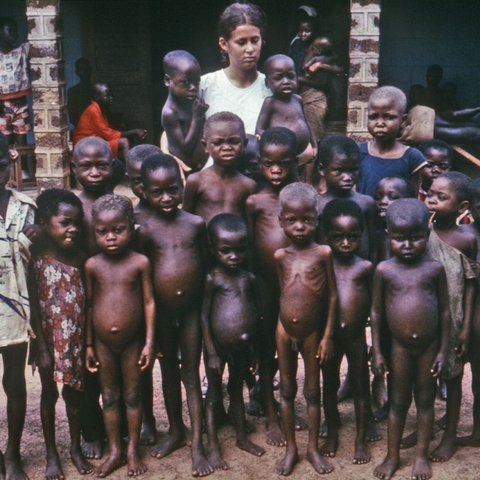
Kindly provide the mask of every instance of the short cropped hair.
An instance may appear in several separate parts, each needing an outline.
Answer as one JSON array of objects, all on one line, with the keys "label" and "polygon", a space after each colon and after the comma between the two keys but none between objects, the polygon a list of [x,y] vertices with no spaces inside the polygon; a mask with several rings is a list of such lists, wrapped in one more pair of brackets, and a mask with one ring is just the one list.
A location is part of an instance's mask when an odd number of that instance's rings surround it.
[{"label": "short cropped hair", "polygon": [[430,216],[430,212],[424,203],[417,199],[413,198],[404,198],[396,200],[389,205],[386,212],[386,220],[387,230],[389,233],[395,230],[396,227],[403,226],[417,226],[417,225],[425,231],[428,231],[428,225]]},{"label": "short cropped hair", "polygon": [[307,184],[299,182],[295,182],[284,187],[281,191],[279,197],[281,210],[285,205],[292,202],[305,201],[309,203],[315,210],[317,207],[317,201],[318,195],[316,190],[311,186]]},{"label": "short cropped hair", "polygon": [[298,154],[298,141],[296,135],[289,129],[285,127],[275,126],[277,127],[271,127],[264,131],[261,137],[259,148],[262,153],[266,145],[279,145],[288,147],[293,157],[296,157]]},{"label": "short cropped hair", "polygon": [[193,64],[197,65],[200,69],[200,65],[198,61],[193,55],[188,52],[184,50],[175,50],[166,54],[163,59],[163,69],[165,74],[171,75],[178,71],[179,63],[183,61],[186,63]]},{"label": "short cropped hair", "polygon": [[4,158],[4,157],[8,158],[9,161],[11,161],[11,158],[9,150],[10,149],[7,137],[2,133],[4,132],[0,132],[0,158]]},{"label": "short cropped hair", "polygon": [[37,208],[36,213],[36,221],[40,223],[48,223],[52,217],[58,215],[60,204],[67,204],[79,209],[82,219],[84,214],[82,202],[77,195],[68,190],[56,188],[51,188],[43,191],[36,199]]},{"label": "short cropped hair", "polygon": [[219,123],[224,123],[229,122],[234,123],[237,127],[240,135],[244,138],[246,136],[244,124],[241,118],[237,115],[231,112],[224,111],[218,112],[212,115],[206,120],[204,128],[203,137],[205,140],[210,136],[211,130],[212,125]]},{"label": "short cropped hair", "polygon": [[170,155],[162,153],[158,153],[148,156],[143,162],[141,168],[141,180],[143,185],[146,186],[148,183],[148,178],[150,173],[162,168],[173,171],[177,175],[179,179],[181,179],[180,172],[178,164],[174,158]]},{"label": "short cropped hair", "polygon": [[323,224],[325,233],[329,231],[332,223],[334,219],[343,216],[349,216],[355,218],[358,222],[360,230],[364,230],[364,215],[360,206],[355,202],[349,199],[339,198],[330,201],[326,204],[323,210]]},{"label": "short cropped hair", "polygon": [[263,70],[266,76],[267,75],[268,75],[272,63],[279,60],[291,62],[293,69],[295,66],[292,58],[286,55],[282,54],[277,54],[269,57],[267,59],[264,63]]},{"label": "short cropped hair", "polygon": [[98,137],[87,137],[82,139],[75,145],[73,157],[74,162],[76,162],[84,148],[92,146],[101,151],[104,156],[110,160],[112,160],[112,152],[110,147],[108,143],[104,140]]},{"label": "short cropped hair", "polygon": [[456,199],[460,202],[466,201],[470,202],[472,198],[472,180],[466,175],[462,173],[458,172],[447,172],[440,175],[436,178],[438,179],[442,178],[447,180],[452,188],[453,188]]},{"label": "short cropped hair", "polygon": [[122,219],[133,226],[134,220],[134,216],[133,205],[130,199],[122,195],[108,194],[101,197],[95,201],[92,207],[92,224],[96,225],[100,213],[104,211],[118,211],[122,215]]},{"label": "short cropped hair", "polygon": [[378,88],[373,91],[369,98],[368,105],[370,105],[373,100],[382,99],[393,101],[395,106],[402,115],[406,112],[407,100],[406,96],[404,92],[398,88],[393,86],[383,86]]},{"label": "short cropped hair", "polygon": [[412,182],[408,180],[403,177],[397,176],[389,176],[381,179],[377,184],[376,189],[380,183],[384,181],[393,181],[397,182],[400,186],[399,192],[402,196],[402,198],[417,198],[417,192]]},{"label": "short cropped hair", "polygon": [[84,57],[79,57],[75,62],[75,69],[77,69],[81,66],[83,65],[86,66],[91,69],[91,63],[88,59]]},{"label": "short cropped hair", "polygon": [[162,153],[160,148],[154,145],[150,144],[141,144],[132,148],[128,153],[126,157],[126,163],[127,167],[131,166],[137,163],[141,163],[149,156]]},{"label": "short cropped hair", "polygon": [[452,164],[454,156],[452,146],[442,140],[438,139],[433,139],[422,142],[417,148],[425,156],[429,150],[433,149],[445,151],[447,155],[447,160]]},{"label": "short cropped hair", "polygon": [[360,162],[360,151],[358,145],[350,138],[343,135],[329,135],[320,142],[318,149],[318,153],[316,161],[316,165],[321,164],[325,168],[334,160],[337,155],[344,155],[350,159],[354,159]]},{"label": "short cropped hair", "polygon": [[241,217],[237,215],[229,213],[224,213],[216,215],[212,218],[208,224],[207,229],[209,239],[212,241],[215,237],[218,231],[237,232],[241,232],[247,235],[247,225],[245,220]]}]

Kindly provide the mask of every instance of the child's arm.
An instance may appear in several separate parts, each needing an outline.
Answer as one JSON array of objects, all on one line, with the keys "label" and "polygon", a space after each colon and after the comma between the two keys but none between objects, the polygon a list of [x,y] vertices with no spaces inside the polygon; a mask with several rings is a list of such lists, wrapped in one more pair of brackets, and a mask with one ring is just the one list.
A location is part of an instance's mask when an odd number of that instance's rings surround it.
[{"label": "child's arm", "polygon": [[369,199],[369,200],[365,208],[365,215],[366,225],[369,242],[369,260],[376,265],[377,261],[377,247],[376,243],[377,241],[375,231],[375,223],[376,213],[375,202]]},{"label": "child's arm", "polygon": [[86,359],[85,362],[86,368],[92,373],[98,372],[99,363],[95,355],[93,344],[93,281],[92,274],[88,260],[85,269],[85,279],[86,301],[86,341],[85,348],[86,346],[85,355]]},{"label": "child's arm", "polygon": [[317,356],[322,364],[331,359],[334,353],[333,348],[333,335],[338,309],[338,295],[333,264],[333,260],[331,251],[329,247],[323,246],[319,248],[327,249],[323,262],[325,267],[328,292],[328,315],[325,330],[317,351]]},{"label": "child's arm", "polygon": [[182,207],[183,210],[190,213],[195,213],[195,207],[198,194],[198,187],[199,187],[196,174],[188,176],[186,183],[184,191],[184,195]]},{"label": "child's arm", "polygon": [[250,274],[252,280],[252,284],[253,300],[259,314],[255,332],[255,337],[253,343],[254,351],[250,368],[253,373],[257,373],[259,366],[259,357],[262,346],[261,343],[261,337],[262,327],[260,323],[264,321],[263,312],[262,301],[260,293],[260,289],[255,275]]},{"label": "child's arm", "polygon": [[150,367],[153,363],[155,353],[154,350],[155,326],[155,305],[152,282],[151,267],[150,263],[146,257],[144,259],[144,264],[141,268],[141,277],[143,298],[145,322],[146,326],[146,336],[145,345],[141,353],[138,363],[143,371]]},{"label": "child's arm", "polygon": [[185,157],[190,156],[202,135],[203,119],[209,107],[203,99],[197,97],[193,102],[192,111],[192,119],[187,133],[185,136],[175,111],[172,109],[164,109],[162,112],[162,116],[161,123],[167,135],[167,138],[170,145],[176,145],[181,151]]},{"label": "child's arm", "polygon": [[383,280],[382,269],[380,265],[374,272],[372,306],[370,314],[370,318],[372,339],[372,348],[373,352],[372,361],[372,370],[375,376],[380,376],[384,377],[389,372],[380,348],[380,333],[381,325],[384,319],[384,301]]},{"label": "child's arm", "polygon": [[270,117],[272,112],[274,99],[271,97],[267,97],[264,101],[259,115],[257,121],[255,132],[258,139],[263,133],[270,125]]}]

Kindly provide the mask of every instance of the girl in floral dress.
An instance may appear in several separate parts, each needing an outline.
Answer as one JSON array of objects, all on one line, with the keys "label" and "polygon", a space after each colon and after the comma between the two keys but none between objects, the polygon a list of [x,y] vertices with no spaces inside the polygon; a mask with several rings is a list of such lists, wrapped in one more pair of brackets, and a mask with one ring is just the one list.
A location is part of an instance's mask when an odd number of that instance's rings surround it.
[{"label": "girl in floral dress", "polygon": [[50,189],[43,192],[38,198],[37,220],[42,230],[41,238],[32,246],[32,258],[29,274],[29,284],[32,324],[36,337],[36,354],[34,363],[38,366],[42,383],[41,404],[41,417],[46,446],[46,467],[45,478],[56,479],[64,477],[55,443],[55,407],[58,396],[57,382],[63,383],[62,395],[65,402],[71,438],[71,459],[80,474],[90,473],[93,467],[83,456],[80,443],[79,410],[84,384],[85,319],[84,315],[85,293],[83,275],[83,267],[85,256],[79,246],[83,213],[82,204],[78,197],[71,192],[59,189]]}]

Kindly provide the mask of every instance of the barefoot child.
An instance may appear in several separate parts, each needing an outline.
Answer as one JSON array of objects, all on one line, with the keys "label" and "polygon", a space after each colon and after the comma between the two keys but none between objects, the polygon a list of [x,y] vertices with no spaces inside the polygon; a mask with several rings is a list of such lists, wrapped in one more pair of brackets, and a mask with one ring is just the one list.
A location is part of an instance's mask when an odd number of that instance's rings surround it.
[{"label": "barefoot child", "polygon": [[205,120],[205,116],[208,106],[203,99],[198,97],[201,73],[198,61],[188,52],[181,50],[175,50],[166,54],[163,60],[164,82],[169,91],[168,97],[162,111],[161,122],[167,137],[169,151],[176,159],[180,160],[179,165],[185,174],[201,170],[207,161],[209,155],[205,151],[201,142]]},{"label": "barefoot child", "polygon": [[286,439],[286,452],[284,458],[276,464],[275,471],[281,475],[290,475],[299,457],[295,440],[294,403],[297,386],[296,377],[298,352],[300,352],[305,364],[305,377],[304,394],[307,404],[309,431],[307,450],[307,458],[318,473],[330,473],[333,469],[332,465],[324,459],[318,449],[318,440],[320,420],[320,387],[319,383],[320,365],[330,360],[333,355],[333,335],[338,299],[331,251],[328,246],[319,245],[314,242],[317,224],[317,193],[313,187],[298,182],[284,188],[280,194],[281,210],[279,220],[286,236],[291,240],[292,244],[275,252],[275,256],[280,284],[280,312],[276,335],[280,375],[281,413]]},{"label": "barefoot child", "polygon": [[230,397],[230,408],[236,433],[236,444],[240,449],[257,456],[263,455],[264,449],[248,440],[245,429],[245,412],[243,398],[243,384],[252,352],[258,349],[258,333],[260,317],[260,299],[254,274],[242,269],[247,256],[247,227],[243,218],[230,214],[221,214],[214,217],[208,225],[208,231],[211,250],[216,262],[215,268],[207,275],[202,310],[202,329],[205,348],[205,363],[208,382],[208,389],[206,399],[206,423],[209,442],[209,461],[214,469],[227,469],[228,467],[222,457],[218,440],[215,415],[215,403],[222,400],[222,373],[227,362],[229,371],[228,390]]},{"label": "barefoot child", "polygon": [[452,318],[445,369],[443,376],[447,386],[447,403],[446,428],[440,443],[429,457],[435,462],[446,462],[456,450],[456,432],[459,420],[462,391],[462,382],[464,362],[468,349],[472,324],[473,306],[476,283],[476,272],[475,263],[477,256],[477,242],[473,234],[457,225],[456,218],[468,209],[472,182],[467,176],[458,172],[448,172],[436,178],[430,188],[425,203],[433,216],[433,224],[427,251],[430,258],[440,261],[445,267],[447,278],[448,295]]},{"label": "barefoot child", "polygon": [[261,335],[263,347],[260,351],[260,380],[263,405],[250,403],[248,413],[258,415],[263,406],[266,411],[266,440],[269,445],[285,446],[285,438],[281,430],[273,394],[273,379],[277,368],[275,360],[275,332],[278,321],[279,301],[280,296],[278,278],[274,254],[277,249],[286,247],[291,243],[278,222],[280,211],[279,193],[285,186],[298,180],[296,173],[296,165],[297,139],[294,133],[285,127],[272,127],[264,132],[260,141],[260,166],[267,185],[262,191],[249,197],[246,202],[247,221],[250,245],[252,250],[254,273],[258,280],[262,301],[264,317],[261,323]]},{"label": "barefoot child", "polygon": [[[392,258],[379,264],[374,274],[373,297],[371,316],[373,349],[372,368],[377,375],[391,374],[392,389],[388,422],[388,452],[382,464],[375,469],[374,476],[383,479],[390,479],[399,466],[399,449],[407,413],[410,405],[413,385],[417,410],[418,438],[416,457],[413,466],[412,479],[429,479],[432,474],[428,459],[428,451],[434,419],[434,407],[436,378],[445,368],[451,318],[448,302],[445,270],[440,263],[429,259],[426,254],[427,243],[429,236],[428,220],[429,216],[428,210],[418,199],[401,199],[392,203],[387,212],[387,224]],[[391,361],[388,366],[380,347],[380,329],[385,321],[392,336]]]},{"label": "barefoot child", "polygon": [[222,213],[232,213],[245,218],[245,202],[248,196],[256,192],[256,183],[238,172],[235,166],[237,160],[243,153],[247,142],[243,122],[237,115],[229,112],[220,112],[213,115],[206,121],[202,143],[205,150],[213,159],[213,165],[188,177],[185,187],[185,194],[183,202],[183,209],[187,212],[201,216],[207,224],[216,215]]},{"label": "barefoot child", "polygon": [[[160,361],[165,406],[170,426],[167,438],[152,449],[152,456],[163,458],[186,444],[185,428],[182,417],[181,379],[185,386],[192,431],[192,475],[197,476],[206,476],[214,471],[206,458],[202,442],[202,426],[203,420],[199,370],[202,338],[200,323],[200,312],[205,274],[206,234],[205,222],[201,218],[177,208],[182,201],[183,188],[178,165],[171,155],[159,154],[147,158],[142,164],[141,175],[146,198],[155,212],[149,221],[137,230],[137,244],[139,251],[144,252],[152,263],[155,298],[159,308],[156,320],[156,339],[163,355]],[[181,356],[181,369],[178,360],[179,349]]]},{"label": "barefoot child", "polygon": [[45,478],[55,479],[64,477],[55,443],[55,407],[58,397],[57,382],[63,383],[62,395],[65,402],[71,439],[70,453],[72,462],[81,475],[90,473],[94,467],[83,457],[80,440],[79,408],[83,399],[85,364],[85,291],[83,277],[83,267],[85,255],[79,247],[83,216],[82,204],[79,198],[70,191],[58,189],[49,189],[41,193],[37,199],[37,217],[43,232],[43,238],[36,241],[29,273],[29,287],[31,304],[32,324],[36,335],[37,357],[34,362],[39,369],[42,385],[40,408],[47,455]]},{"label": "barefoot child", "polygon": [[7,399],[8,438],[4,461],[7,479],[27,479],[21,465],[20,446],[25,417],[26,403],[25,365],[29,338],[34,336],[30,324],[30,307],[27,286],[27,270],[30,241],[22,231],[34,222],[35,203],[28,196],[5,188],[10,178],[11,164],[8,142],[5,136],[0,131],[0,299],[0,350],[3,360],[3,386]]},{"label": "barefoot child", "polygon": [[[116,195],[106,195],[97,200],[92,206],[92,218],[97,244],[102,252],[86,261],[85,271],[87,302],[87,323],[86,364],[90,372],[99,372],[99,380],[102,393],[104,421],[109,444],[109,456],[102,464],[94,468],[93,474],[104,478],[127,462],[129,476],[136,476],[146,472],[146,467],[141,461],[138,448],[142,417],[141,384],[142,374],[153,363],[154,347],[155,311],[150,264],[146,257],[131,250],[130,245],[134,222],[132,203],[128,198]],[[125,457],[120,425],[121,421],[120,400],[123,396],[127,412],[128,436],[127,452]]]},{"label": "barefoot child", "polygon": [[334,269],[338,291],[339,303],[338,317],[335,324],[334,341],[335,358],[322,366],[324,385],[323,401],[328,431],[327,440],[320,450],[323,455],[334,456],[338,447],[338,431],[340,420],[337,403],[337,391],[339,387],[340,363],[345,352],[348,360],[351,387],[353,391],[357,429],[353,464],[362,464],[370,461],[370,455],[367,444],[367,423],[368,419],[377,431],[370,436],[377,441],[381,436],[373,419],[370,402],[369,377],[365,328],[371,304],[371,286],[373,274],[373,267],[372,263],[357,256],[361,241],[364,224],[364,217],[361,208],[354,201],[342,198],[331,200],[325,207],[323,211],[324,230],[327,242],[332,251]]}]

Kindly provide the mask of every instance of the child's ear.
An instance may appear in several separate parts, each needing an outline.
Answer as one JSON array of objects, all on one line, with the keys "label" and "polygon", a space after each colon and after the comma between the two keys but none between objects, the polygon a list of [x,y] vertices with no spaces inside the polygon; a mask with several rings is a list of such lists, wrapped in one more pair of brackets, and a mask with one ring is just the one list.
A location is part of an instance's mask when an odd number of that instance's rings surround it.
[{"label": "child's ear", "polygon": [[468,208],[469,206],[469,202],[466,200],[465,200],[461,202],[458,210],[459,214],[463,214]]},{"label": "child's ear", "polygon": [[320,176],[324,177],[325,175],[325,168],[323,164],[322,163],[318,163],[317,167],[318,173],[319,171]]},{"label": "child's ear", "polygon": [[402,117],[400,130],[401,130],[406,126],[406,122],[408,115],[405,113]]},{"label": "child's ear", "polygon": [[205,139],[203,139],[202,138],[201,143],[206,153],[209,153],[207,147],[207,143]]},{"label": "child's ear", "polygon": [[278,217],[279,223],[282,228],[283,228],[284,224],[283,226],[283,221],[281,213]]},{"label": "child's ear", "polygon": [[164,83],[166,87],[169,87],[170,83],[171,80],[169,75],[167,74],[165,74],[164,77]]}]

